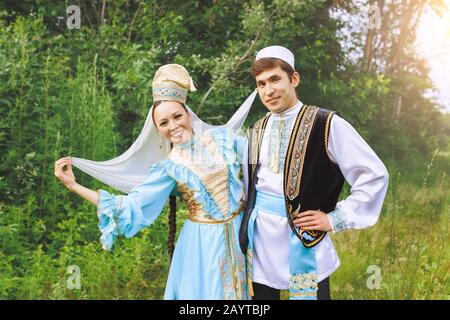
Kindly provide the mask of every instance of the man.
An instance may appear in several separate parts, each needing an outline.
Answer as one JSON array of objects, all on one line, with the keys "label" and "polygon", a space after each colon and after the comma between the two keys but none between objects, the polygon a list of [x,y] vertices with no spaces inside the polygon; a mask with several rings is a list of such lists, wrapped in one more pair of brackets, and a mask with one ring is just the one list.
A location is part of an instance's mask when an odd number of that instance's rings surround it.
[{"label": "man", "polygon": [[[270,112],[249,129],[248,168],[248,192],[246,212],[240,230],[240,247],[248,257],[247,268],[250,292],[254,299],[280,299],[280,289],[289,289],[291,299],[330,299],[329,276],[339,267],[340,262],[328,232],[337,232],[347,229],[359,229],[371,226],[377,222],[388,186],[388,173],[382,162],[350,124],[329,110],[305,105],[297,99],[296,89],[300,81],[300,74],[295,71],[293,54],[286,48],[279,46],[270,46],[258,52],[252,69],[260,99]],[[337,203],[345,180],[351,185],[351,195]]]}]

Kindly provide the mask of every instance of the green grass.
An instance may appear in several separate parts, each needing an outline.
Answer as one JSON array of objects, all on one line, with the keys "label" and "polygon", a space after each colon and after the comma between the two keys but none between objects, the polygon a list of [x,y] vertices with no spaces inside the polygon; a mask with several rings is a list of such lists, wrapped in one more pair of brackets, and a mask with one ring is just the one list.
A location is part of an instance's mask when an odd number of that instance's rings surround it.
[{"label": "green grass", "polygon": [[[103,251],[98,240],[97,220],[94,206],[82,201],[78,207],[63,208],[69,212],[66,218],[58,223],[57,228],[49,234],[46,230],[46,218],[30,225],[30,215],[35,209],[36,201],[33,196],[24,206],[0,206],[0,233],[2,240],[0,247],[0,299],[162,299],[169,267],[169,259],[167,253],[167,212],[163,212],[153,225],[131,239],[118,238],[111,252]],[[448,176],[438,168],[434,168],[430,165],[420,188],[408,182],[400,182],[400,174],[391,173],[391,182],[380,219],[374,227],[362,230],[349,230],[331,235],[341,261],[341,266],[330,278],[332,299],[450,299],[449,275],[450,271],[449,242],[450,201]],[[81,289],[69,289],[67,284],[71,277],[69,266],[79,266],[81,278]],[[379,267],[381,277],[380,288],[369,289],[371,274],[367,272],[370,266]],[[178,233],[186,216],[185,208],[178,209]],[[284,290],[281,297],[286,300],[288,293]],[[440,171],[441,175],[434,173],[436,169]],[[66,193],[65,197],[76,197]]]},{"label": "green grass", "polygon": [[[450,299],[449,279],[450,265],[448,247],[448,235],[449,207],[447,198],[445,206],[435,207],[426,206],[423,201],[403,202],[404,206],[403,210],[397,210],[388,202],[387,207],[376,226],[366,230],[349,231],[334,235],[333,239],[340,256],[342,265],[331,278],[331,290],[333,299]],[[368,282],[371,275],[367,272],[370,265],[378,266],[381,273],[381,284],[380,288],[369,289]],[[443,193],[440,189],[430,189],[436,194]],[[410,188],[403,188],[405,193],[411,192]],[[404,195],[409,199],[409,193]]]},{"label": "green grass", "polygon": [[[331,235],[341,261],[341,266],[331,277],[331,293],[333,299],[449,299],[449,281],[450,263],[448,245],[449,207],[448,182],[446,188],[439,186],[427,187],[419,190],[413,185],[404,184],[389,192],[381,217],[374,227],[363,230],[349,230]],[[118,239],[111,252],[103,252],[97,238],[95,208],[85,203],[85,211],[79,212],[58,225],[58,230],[53,236],[53,245],[59,242],[58,251],[53,251],[51,242],[45,245],[36,243],[34,250],[19,258],[16,254],[1,253],[0,299],[162,299],[168,272],[169,260],[166,252],[167,226],[165,212],[151,227],[146,229],[138,236],[131,239]],[[79,266],[81,273],[81,288],[70,290],[66,284],[71,275],[68,271],[70,265]],[[369,289],[370,275],[367,268],[374,265],[381,270],[381,284],[379,289]],[[17,227],[8,231],[3,226],[2,233],[10,232],[12,238],[19,240]],[[178,232],[186,215],[185,209],[179,209]],[[286,298],[288,292],[283,292],[281,297]]]},{"label": "green grass", "polygon": [[[348,230],[331,235],[342,264],[330,278],[331,299],[388,299],[392,300],[403,299],[450,299],[450,258],[449,254],[450,186],[448,173],[449,158],[441,153],[437,159],[433,159],[421,173],[423,177],[419,188],[418,183],[402,182],[400,172],[391,172],[389,189],[380,218],[375,226],[362,230]],[[381,279],[379,289],[374,285],[372,265],[380,271]],[[288,299],[288,291],[282,291],[282,299]]]}]

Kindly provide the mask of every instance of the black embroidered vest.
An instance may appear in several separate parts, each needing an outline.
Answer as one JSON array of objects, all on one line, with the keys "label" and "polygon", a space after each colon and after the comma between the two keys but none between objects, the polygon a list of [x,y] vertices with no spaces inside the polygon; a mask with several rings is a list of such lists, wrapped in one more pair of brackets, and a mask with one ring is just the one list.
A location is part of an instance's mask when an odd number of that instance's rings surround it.
[{"label": "black embroidered vest", "polygon": [[[325,109],[304,105],[297,116],[286,153],[284,172],[284,191],[288,220],[292,230],[300,239],[305,247],[313,247],[323,239],[326,233],[319,231],[310,231],[298,230],[292,222],[297,214],[309,210],[319,210],[328,213],[334,210],[343,186],[344,178],[338,166],[331,161],[328,155],[328,140],[330,123],[334,112]],[[239,239],[241,250],[246,254],[248,243],[248,223],[255,204],[256,196],[257,173],[259,168],[259,153],[264,132],[270,114],[255,123],[249,130],[249,188],[244,217],[240,228]],[[303,235],[304,231],[308,235]]]}]

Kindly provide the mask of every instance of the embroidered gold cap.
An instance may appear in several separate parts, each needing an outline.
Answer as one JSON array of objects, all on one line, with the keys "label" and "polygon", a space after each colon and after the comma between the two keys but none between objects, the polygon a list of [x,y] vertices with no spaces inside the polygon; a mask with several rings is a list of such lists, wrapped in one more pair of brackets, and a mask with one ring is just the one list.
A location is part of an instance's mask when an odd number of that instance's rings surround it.
[{"label": "embroidered gold cap", "polygon": [[188,90],[192,91],[196,91],[196,88],[187,70],[182,66],[178,64],[168,64],[160,67],[157,71],[152,82],[153,103],[154,102],[163,100],[176,101],[184,104],[186,101]]}]

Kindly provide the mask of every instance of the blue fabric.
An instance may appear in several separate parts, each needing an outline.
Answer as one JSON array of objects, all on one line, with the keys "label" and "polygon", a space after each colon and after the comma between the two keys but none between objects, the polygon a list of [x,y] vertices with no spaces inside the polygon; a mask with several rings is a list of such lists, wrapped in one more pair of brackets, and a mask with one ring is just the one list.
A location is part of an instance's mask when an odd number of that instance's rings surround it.
[{"label": "blue fabric", "polygon": [[[164,297],[167,300],[194,299],[198,300],[205,299],[227,299],[228,294],[232,299],[236,299],[232,292],[232,280],[229,275],[232,269],[226,260],[226,252],[224,232],[225,225],[215,225],[201,224],[186,220],[176,245],[171,265]],[[236,240],[237,239],[242,216],[238,216],[230,226]],[[242,270],[245,270],[245,259],[238,247],[232,246],[237,250],[236,254],[237,258],[234,264],[241,265]],[[245,272],[239,276],[240,285],[245,287]],[[227,275],[223,280],[222,273],[226,273]]]},{"label": "blue fabric", "polygon": [[229,180],[229,196],[232,201],[229,213],[236,211],[243,196],[244,189],[240,177],[241,165],[244,151],[247,144],[247,140],[245,137],[233,134],[231,131],[221,128],[212,131],[213,138],[220,147],[221,145],[221,150],[224,155],[228,168]]},{"label": "blue fabric", "polygon": [[[110,249],[116,236],[122,234],[129,238],[147,226],[151,225],[162,211],[169,196],[177,185],[185,185],[193,194],[195,199],[212,218],[222,221],[232,213],[238,210],[243,193],[243,186],[239,178],[240,165],[237,160],[236,137],[227,133],[226,129],[220,128],[209,132],[225,160],[228,179],[226,191],[230,196],[230,212],[221,212],[217,204],[199,177],[185,166],[168,159],[159,162],[150,169],[145,183],[136,187],[127,196],[115,196],[101,189],[98,206],[99,218],[99,227],[102,233],[101,241],[105,249]],[[243,212],[227,224],[203,224],[187,220],[185,221],[176,244],[169,272],[164,299],[244,299],[248,297],[245,272],[245,258],[237,245],[238,234]]]},{"label": "blue fabric", "polygon": [[[289,270],[290,276],[289,280],[290,286],[290,300],[317,300],[317,278],[316,255],[315,248],[306,248],[295,234],[291,231],[290,236]],[[248,230],[249,243],[248,247],[250,255],[254,255],[253,250],[254,246],[253,241],[255,223],[258,216],[259,211],[283,217],[287,217],[285,202],[284,197],[263,192],[257,191],[255,206],[249,221]],[[247,267],[250,272],[248,276],[250,280],[252,267],[251,265]],[[249,264],[252,260],[252,257],[249,257]],[[307,235],[305,232],[303,236]]]},{"label": "blue fabric", "polygon": [[285,202],[284,197],[280,197],[276,195],[271,194],[258,191],[256,196],[255,209],[263,210],[264,212],[283,217],[286,217]]},{"label": "blue fabric", "polygon": [[147,180],[142,184],[135,187],[131,191],[127,196],[114,196],[104,190],[100,190],[100,195],[98,204],[99,220],[99,228],[102,233],[100,240],[104,249],[109,250],[119,232],[129,239],[145,227],[150,225],[154,222],[161,212],[168,198],[176,183],[166,172],[163,163],[157,163],[149,169]]}]

